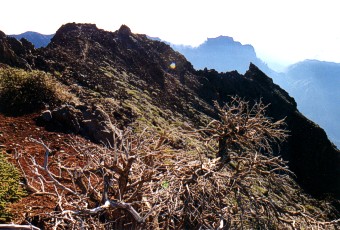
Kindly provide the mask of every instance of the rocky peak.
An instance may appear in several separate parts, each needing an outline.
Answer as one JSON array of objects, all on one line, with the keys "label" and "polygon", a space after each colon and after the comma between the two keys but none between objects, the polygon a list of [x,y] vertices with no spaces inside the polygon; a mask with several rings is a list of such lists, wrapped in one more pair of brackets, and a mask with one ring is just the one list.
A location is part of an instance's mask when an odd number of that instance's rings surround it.
[{"label": "rocky peak", "polygon": [[[98,66],[105,66],[109,63],[116,68],[119,67],[141,77],[150,85],[156,85],[160,86],[164,85],[165,75],[171,73],[171,76],[183,79],[186,71],[193,72],[192,65],[179,53],[173,51],[170,46],[160,42],[148,39],[145,35],[133,34],[128,26],[123,25],[115,32],[110,32],[99,29],[94,25],[88,24],[79,24],[71,23],[62,26],[57,32],[50,44],[46,48],[42,49],[44,56],[48,56],[51,60],[44,62],[43,66],[39,67],[45,71],[58,66],[59,71],[70,65],[70,61],[76,66],[83,65],[81,69],[89,69],[88,62],[93,63],[98,69]],[[87,70],[85,76],[90,76],[97,73],[91,73]],[[88,79],[87,81],[94,81],[97,79]],[[52,63],[55,67],[47,66]],[[175,68],[169,67],[173,63]]]},{"label": "rocky peak", "polygon": [[249,69],[246,71],[245,76],[253,79],[254,80],[261,81],[266,84],[273,84],[273,80],[269,77],[261,70],[254,64],[250,62]]},{"label": "rocky peak", "polygon": [[73,31],[94,31],[99,30],[95,24],[83,23],[68,23],[60,27],[56,33],[56,35],[65,34],[67,34]]},{"label": "rocky peak", "polygon": [[206,42],[201,45],[203,45],[207,47],[216,47],[220,48],[231,47],[237,47],[249,49],[249,51],[255,53],[255,52],[254,48],[250,45],[246,44],[246,45],[241,44],[240,42],[236,41],[231,37],[227,36],[219,36],[215,38],[208,38]]},{"label": "rocky peak", "polygon": [[127,26],[124,24],[119,28],[118,33],[119,35],[124,36],[128,36],[132,34],[131,29]]},{"label": "rocky peak", "polygon": [[30,51],[26,49],[28,48],[23,46],[21,42],[11,37],[7,37],[1,30],[0,33],[0,62],[13,66],[28,69],[30,69],[30,66],[27,61],[26,58],[28,58]]},{"label": "rocky peak", "polygon": [[0,39],[4,39],[2,38],[6,37],[6,34],[0,30]]},{"label": "rocky peak", "polygon": [[69,23],[64,25],[59,29],[58,29],[55,35],[51,40],[52,45],[60,45],[64,46],[64,45],[69,43],[70,40],[74,40],[76,38],[83,39],[89,36],[93,33],[95,33],[99,30],[95,24],[83,24],[73,23]]},{"label": "rocky peak", "polygon": [[25,38],[21,38],[20,41],[23,46],[27,49],[30,50],[34,50],[35,48],[33,43],[29,41]]}]

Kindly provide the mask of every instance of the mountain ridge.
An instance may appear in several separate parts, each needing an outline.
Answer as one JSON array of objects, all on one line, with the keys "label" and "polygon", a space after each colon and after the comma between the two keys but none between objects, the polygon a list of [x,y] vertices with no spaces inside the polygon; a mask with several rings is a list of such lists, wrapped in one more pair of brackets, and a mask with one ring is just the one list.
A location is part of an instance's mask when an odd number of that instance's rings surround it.
[{"label": "mountain ridge", "polygon": [[[142,124],[162,129],[167,125],[180,124],[180,127],[200,127],[218,116],[214,107],[214,100],[222,105],[231,100],[230,96],[237,95],[250,102],[250,106],[259,100],[266,104],[270,104],[266,110],[268,116],[273,117],[274,122],[286,117],[287,129],[291,131],[287,142],[282,144],[280,155],[289,162],[290,169],[297,175],[298,182],[308,191],[317,196],[324,196],[329,193],[339,197],[339,165],[340,159],[338,150],[331,144],[323,130],[298,112],[295,100],[255,65],[251,63],[244,76],[236,71],[220,73],[210,69],[195,70],[191,63],[182,55],[163,42],[150,40],[146,35],[135,34],[125,25],[115,32],[109,32],[99,29],[94,24],[82,24],[70,23],[62,26],[57,32],[48,47],[37,49],[22,41],[14,41],[4,36],[0,37],[0,63],[29,70],[45,71],[64,86],[77,99],[61,107],[49,108],[52,118],[47,111],[42,117],[42,126],[58,131],[54,125],[66,132],[71,132],[89,138],[99,133],[95,141],[100,142],[107,139],[112,145],[114,140],[108,140],[109,131],[113,124],[121,129],[130,125],[135,130],[141,129]],[[176,149],[184,145],[185,140],[179,138],[171,143]],[[92,120],[96,116],[101,117],[103,121],[97,122]]]},{"label": "mountain ridge", "polygon": [[[194,120],[199,121],[202,113],[213,117],[212,100],[217,100],[222,103],[227,100],[226,95],[232,95],[237,94],[251,100],[263,98],[264,102],[272,104],[268,114],[276,119],[286,118],[291,122],[295,124],[294,120],[302,116],[296,111],[296,102],[292,99],[286,99],[273,102],[273,98],[290,98],[288,94],[273,84],[270,78],[252,64],[244,76],[235,72],[225,74],[212,71],[199,71],[198,76],[192,65],[181,54],[172,51],[170,46],[158,41],[149,40],[145,35],[132,34],[130,30],[123,26],[116,32],[108,32],[99,29],[93,24],[79,24],[71,23],[63,26],[59,29],[49,45],[45,48],[32,51],[25,60],[30,60],[34,56],[31,67],[49,72],[65,72],[63,79],[69,84],[78,84],[94,90],[101,81],[101,89],[115,98],[115,94],[112,89],[119,89],[127,98],[128,96],[114,78],[106,77],[105,72],[113,66],[122,72],[131,73],[128,80],[132,86],[144,91],[152,88],[158,91],[158,97],[153,99],[157,106],[167,106],[178,113],[182,113]],[[326,162],[332,165],[338,162],[335,151],[330,143],[322,147],[316,143],[308,142],[303,147],[299,144],[285,147],[282,149],[298,148],[292,152],[300,153],[306,159],[313,155],[322,156]],[[309,188],[316,187],[312,184],[317,182],[325,185],[317,186],[323,189],[330,186],[329,179],[310,179],[308,183],[303,179]],[[307,177],[309,173],[315,174],[313,167],[309,166],[308,173],[302,173],[306,169],[300,170],[297,164],[292,167]],[[289,125],[289,129],[295,130],[299,140],[307,135]],[[333,182],[339,183],[334,176],[338,173],[328,173],[321,173],[331,177]],[[326,135],[323,130],[319,135],[324,136],[320,139],[327,139]],[[170,68],[170,63],[176,63],[176,69]],[[196,109],[189,109],[188,104],[192,104]],[[282,113],[282,106],[286,107],[286,112]],[[329,169],[333,167],[322,167],[324,171]],[[290,121],[289,115],[295,117]],[[296,133],[292,133],[293,140]],[[293,153],[286,153],[288,157]],[[99,66],[101,70],[95,71]],[[139,80],[142,75],[144,80]],[[295,165],[294,160],[290,164]]]}]

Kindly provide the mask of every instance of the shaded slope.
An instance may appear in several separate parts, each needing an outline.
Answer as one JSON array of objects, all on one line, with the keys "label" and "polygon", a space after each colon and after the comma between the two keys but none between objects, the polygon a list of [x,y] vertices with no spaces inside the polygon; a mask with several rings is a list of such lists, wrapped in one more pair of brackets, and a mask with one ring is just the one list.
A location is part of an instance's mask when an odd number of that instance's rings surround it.
[{"label": "shaded slope", "polygon": [[271,104],[267,111],[268,115],[278,119],[286,118],[290,135],[288,142],[282,145],[281,153],[289,161],[291,168],[296,174],[299,181],[309,190],[319,193],[325,189],[331,191],[339,196],[340,192],[339,168],[340,162],[339,152],[327,138],[327,136],[323,129],[302,115],[296,108],[296,104],[293,98],[289,97],[289,95],[278,86],[260,70],[255,66],[251,64],[250,68],[243,77],[239,77],[237,73],[218,74],[217,72],[211,72],[200,71],[201,74],[207,77],[207,82],[201,92],[203,97],[207,97],[211,100],[216,100],[223,101],[227,100],[228,95],[232,95],[236,94],[249,100],[260,97],[265,104]]},{"label": "shaded slope", "polygon": [[16,38],[7,37],[1,30],[0,33],[0,62],[3,63],[13,66],[17,67],[26,68],[30,68],[27,59],[30,59],[30,54],[33,49],[33,45],[26,40],[24,40],[21,42],[15,39]]}]

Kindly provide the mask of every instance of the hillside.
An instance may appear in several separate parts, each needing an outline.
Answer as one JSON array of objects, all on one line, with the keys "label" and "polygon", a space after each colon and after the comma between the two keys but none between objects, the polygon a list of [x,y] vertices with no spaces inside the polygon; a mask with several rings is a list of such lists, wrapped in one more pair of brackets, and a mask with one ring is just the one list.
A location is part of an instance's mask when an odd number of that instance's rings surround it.
[{"label": "hillside", "polygon": [[[177,45],[168,43],[173,49],[183,54],[193,65],[195,69],[214,69],[220,72],[232,71],[235,70],[241,73],[245,73],[248,69],[249,63],[253,63],[269,76],[273,78],[274,82],[287,91],[297,102],[298,108],[303,114],[323,128],[332,142],[337,146],[340,146],[340,128],[337,121],[340,114],[338,110],[337,101],[339,101],[336,88],[338,85],[339,67],[337,63],[330,63],[313,60],[307,60],[290,66],[282,73],[277,73],[271,69],[260,59],[256,55],[254,48],[250,45],[243,45],[239,42],[233,40],[233,38],[225,36],[221,36],[214,38],[209,38],[204,43],[197,47]],[[19,35],[11,35],[19,40],[24,38],[33,43],[36,48],[47,46],[53,35],[44,35],[34,32],[27,32]],[[158,37],[150,39],[161,41]]]},{"label": "hillside", "polygon": [[[0,103],[4,127],[2,143],[6,152],[18,152],[24,157],[18,161],[25,170],[30,168],[29,161],[44,163],[44,168],[31,163],[44,176],[52,175],[48,181],[56,186],[57,196],[51,187],[27,172],[32,195],[23,201],[35,207],[30,222],[41,225],[40,219],[45,220],[45,224],[56,224],[47,216],[38,216],[42,210],[82,209],[86,215],[101,213],[101,219],[117,217],[121,208],[126,221],[133,219],[139,223],[147,222],[148,227],[190,228],[217,228],[217,220],[223,215],[220,226],[240,227],[240,223],[250,227],[262,226],[273,227],[315,226],[332,227],[337,214],[331,204],[311,198],[301,190],[300,186],[314,196],[324,198],[328,195],[340,197],[339,152],[330,142],[322,129],[298,112],[295,101],[252,63],[244,75],[234,72],[219,73],[213,70],[197,70],[180,54],[164,43],[148,39],[146,35],[134,34],[124,24],[116,33],[98,29],[95,25],[70,23],[63,26],[58,30],[47,47],[36,50],[29,42],[13,40],[0,32],[0,61],[5,75],[34,76],[42,76],[38,82],[44,82],[56,92],[52,100],[42,97],[33,114],[28,104],[18,108],[9,103]],[[231,154],[231,161],[224,166],[217,156],[216,142],[210,145],[205,144],[210,131],[198,131],[217,123],[221,112],[213,106],[215,100],[221,105],[232,101],[231,97],[236,95],[249,102],[250,109],[260,99],[264,105],[270,104],[265,110],[267,116],[272,117],[275,124],[285,117],[289,134],[286,142],[280,143],[280,148],[262,143],[262,150],[244,142],[244,157]],[[289,161],[289,167],[295,174],[299,185],[294,182],[279,158],[262,155],[265,148]],[[54,198],[43,207],[37,205],[33,195],[39,192],[47,201],[49,196]],[[86,186],[83,180],[102,180],[97,187]],[[101,199],[106,200],[112,195],[111,203],[95,208]],[[232,143],[228,149],[239,153],[240,148]],[[207,205],[202,209],[203,201],[211,198],[212,206]],[[51,153],[50,165],[44,156],[43,152]],[[77,212],[72,211],[68,221],[74,223],[73,215],[77,216]],[[242,167],[249,167],[250,174],[244,174]],[[105,211],[110,205],[120,210]],[[98,219],[87,219],[89,226]],[[11,123],[20,128],[12,132]],[[23,219],[24,213],[18,213],[18,221]],[[87,202],[89,209],[84,208],[80,202]],[[70,200],[60,194],[65,193],[71,196]],[[89,202],[84,200],[83,194],[88,195]],[[191,205],[183,207],[185,199]],[[240,197],[236,199],[226,199],[222,197]],[[58,204],[58,198],[67,203]],[[17,209],[24,209],[19,202]],[[140,215],[151,217],[144,220]],[[35,88],[28,84],[27,90]],[[42,92],[40,87],[34,93]],[[298,204],[308,207],[301,209]],[[30,134],[22,130],[32,130]],[[241,214],[246,209],[246,217]],[[283,174],[274,172],[279,169]],[[246,111],[247,105],[240,112]],[[254,135],[253,131],[245,134]],[[271,173],[270,167],[276,168]],[[85,162],[91,166],[84,167]],[[47,166],[52,168],[50,174]],[[207,191],[199,190],[207,187]],[[275,212],[276,218],[271,220]]]}]

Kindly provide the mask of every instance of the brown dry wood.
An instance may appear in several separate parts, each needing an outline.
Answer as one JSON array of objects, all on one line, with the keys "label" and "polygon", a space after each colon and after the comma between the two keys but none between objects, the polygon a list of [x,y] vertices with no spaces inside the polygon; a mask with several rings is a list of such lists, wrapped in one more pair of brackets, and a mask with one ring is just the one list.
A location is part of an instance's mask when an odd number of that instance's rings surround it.
[{"label": "brown dry wood", "polygon": [[0,224],[0,229],[11,230],[11,229],[16,230],[39,230],[41,229],[32,225],[25,225],[9,224]]}]

